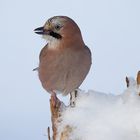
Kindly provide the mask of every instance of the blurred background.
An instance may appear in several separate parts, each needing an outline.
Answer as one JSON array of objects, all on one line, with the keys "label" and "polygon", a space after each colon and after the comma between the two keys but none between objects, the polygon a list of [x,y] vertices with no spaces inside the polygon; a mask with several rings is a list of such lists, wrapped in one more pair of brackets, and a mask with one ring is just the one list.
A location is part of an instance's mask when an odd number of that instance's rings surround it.
[{"label": "blurred background", "polygon": [[[0,133],[0,140],[47,140],[46,132],[47,128],[50,124],[50,119],[49,100],[50,96],[42,87],[38,78],[37,73],[32,71],[32,69],[38,66],[38,60],[39,52],[46,43],[40,36],[34,34],[33,30],[38,27],[42,26],[47,19],[56,15],[65,15],[70,17],[76,21],[80,28],[85,42],[92,52],[93,63],[89,74],[84,82],[81,86],[81,89],[87,91],[91,89],[107,93],[120,94],[123,92],[126,86],[125,81],[126,75],[135,77],[138,70],[140,70],[140,0],[85,0],[87,1],[75,0],[66,1],[64,0],[54,1],[42,0],[38,1],[30,0],[18,1],[20,0],[5,0],[0,2],[0,41],[1,45],[0,58]],[[67,97],[61,97],[64,102]]]}]

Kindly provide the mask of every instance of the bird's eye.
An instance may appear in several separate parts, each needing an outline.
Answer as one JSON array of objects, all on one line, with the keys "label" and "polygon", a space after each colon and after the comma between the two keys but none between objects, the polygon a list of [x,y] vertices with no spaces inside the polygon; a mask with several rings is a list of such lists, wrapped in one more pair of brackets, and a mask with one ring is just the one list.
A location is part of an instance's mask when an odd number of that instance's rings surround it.
[{"label": "bird's eye", "polygon": [[61,26],[57,24],[55,27],[56,30],[58,30],[62,27]]}]

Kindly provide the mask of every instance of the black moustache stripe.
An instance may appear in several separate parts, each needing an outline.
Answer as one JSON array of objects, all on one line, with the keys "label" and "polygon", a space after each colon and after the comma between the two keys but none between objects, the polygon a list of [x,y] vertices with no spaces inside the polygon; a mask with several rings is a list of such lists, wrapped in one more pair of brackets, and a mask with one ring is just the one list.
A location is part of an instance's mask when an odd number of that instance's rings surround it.
[{"label": "black moustache stripe", "polygon": [[50,32],[50,36],[51,36],[57,39],[61,39],[63,37],[61,35],[52,31]]}]

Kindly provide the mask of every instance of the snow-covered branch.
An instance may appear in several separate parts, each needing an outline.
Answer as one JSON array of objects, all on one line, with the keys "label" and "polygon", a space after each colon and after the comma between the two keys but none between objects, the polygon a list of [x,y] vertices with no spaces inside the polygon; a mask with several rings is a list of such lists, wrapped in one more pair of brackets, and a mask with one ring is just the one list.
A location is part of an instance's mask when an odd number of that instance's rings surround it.
[{"label": "snow-covered branch", "polygon": [[138,72],[136,80],[132,78],[128,77],[126,78],[127,88],[123,93],[119,95],[109,94],[99,92],[91,90],[87,92],[79,91],[78,96],[76,100],[76,107],[66,107],[63,102],[62,102],[57,98],[52,97],[50,101],[52,117],[53,135],[53,140],[109,140],[140,140],[140,84],[140,72]]}]

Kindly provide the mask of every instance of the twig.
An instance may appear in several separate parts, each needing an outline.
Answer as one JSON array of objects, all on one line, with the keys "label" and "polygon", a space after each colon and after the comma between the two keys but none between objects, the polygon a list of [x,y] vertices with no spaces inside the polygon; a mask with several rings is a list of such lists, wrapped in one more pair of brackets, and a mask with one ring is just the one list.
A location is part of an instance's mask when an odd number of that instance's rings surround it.
[{"label": "twig", "polygon": [[126,84],[128,88],[130,85],[129,79],[126,75]]},{"label": "twig", "polygon": [[140,71],[138,71],[137,76],[137,85],[140,85]]},{"label": "twig", "polygon": [[49,126],[47,130],[48,134],[48,140],[51,140],[50,133],[50,128]]}]

